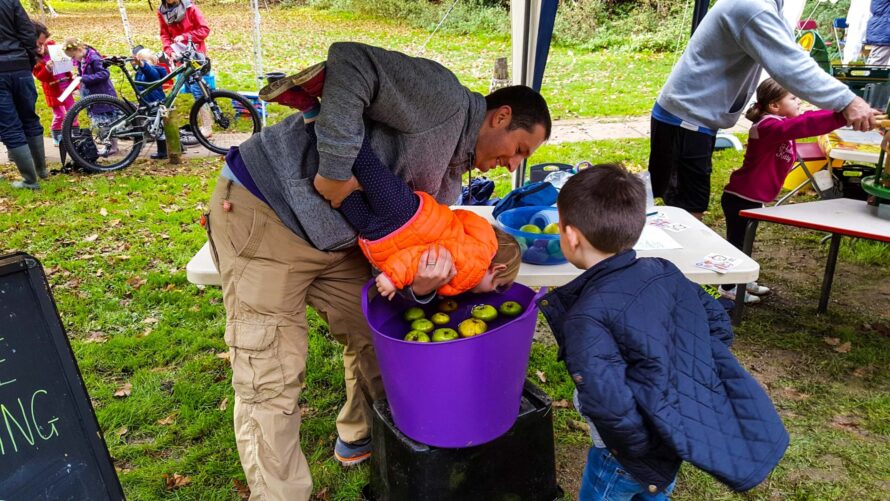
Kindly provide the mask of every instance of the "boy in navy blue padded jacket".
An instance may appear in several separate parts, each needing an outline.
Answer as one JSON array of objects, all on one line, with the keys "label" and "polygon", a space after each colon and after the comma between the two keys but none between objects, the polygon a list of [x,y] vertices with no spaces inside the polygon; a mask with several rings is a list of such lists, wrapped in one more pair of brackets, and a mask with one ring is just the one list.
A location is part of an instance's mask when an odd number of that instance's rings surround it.
[{"label": "boy in navy blue padded jacket", "polygon": [[576,385],[579,410],[590,423],[594,446],[590,450],[579,493],[580,500],[668,499],[681,462],[685,460],[706,471],[738,492],[751,489],[765,479],[784,454],[790,440],[781,420],[763,389],[742,367],[729,350],[734,335],[723,307],[699,286],[685,278],[675,265],[660,258],[638,258],[632,249],[646,222],[644,184],[620,165],[608,164],[591,167],[572,177],[561,190],[558,199],[561,250],[572,264],[586,271],[570,283],[547,294],[538,302],[559,344],[559,353]]}]

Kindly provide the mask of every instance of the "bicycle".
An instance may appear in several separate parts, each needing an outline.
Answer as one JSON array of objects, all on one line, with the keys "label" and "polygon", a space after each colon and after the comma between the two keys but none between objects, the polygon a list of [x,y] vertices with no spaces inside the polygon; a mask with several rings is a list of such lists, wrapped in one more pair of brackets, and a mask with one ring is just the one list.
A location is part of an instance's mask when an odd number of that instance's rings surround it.
[{"label": "bicycle", "polygon": [[[243,95],[228,90],[210,90],[203,78],[211,69],[210,59],[196,50],[190,39],[186,48],[179,56],[180,66],[158,81],[136,83],[126,67],[136,59],[132,57],[110,57],[103,60],[105,67],[117,67],[122,71],[137,97],[137,103],[105,94],[88,95],[73,106],[67,113],[63,122],[62,137],[63,146],[78,165],[92,172],[108,172],[125,168],[135,161],[146,142],[154,141],[163,135],[164,120],[173,109],[175,101],[184,85],[195,84],[200,87],[202,96],[196,100],[189,113],[189,124],[197,142],[214,153],[225,154],[232,145],[238,144],[243,136],[230,133],[258,133],[261,128],[261,120],[253,104]],[[162,102],[149,103],[143,101],[146,95],[173,79],[175,83]],[[210,109],[211,123],[200,124],[199,116],[204,105]],[[240,119],[243,114],[247,115],[247,120]],[[234,103],[241,105],[239,111]]]}]

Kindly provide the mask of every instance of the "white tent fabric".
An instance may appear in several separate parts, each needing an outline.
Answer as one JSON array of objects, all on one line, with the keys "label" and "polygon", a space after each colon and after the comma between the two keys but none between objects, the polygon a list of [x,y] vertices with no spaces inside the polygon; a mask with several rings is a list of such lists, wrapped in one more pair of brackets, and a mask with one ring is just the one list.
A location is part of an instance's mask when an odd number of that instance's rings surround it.
[{"label": "white tent fabric", "polygon": [[861,52],[865,37],[867,23],[871,16],[870,7],[870,0],[852,0],[846,19],[848,26],[846,33],[846,43],[844,48],[842,60],[843,64],[848,64],[858,58]]}]

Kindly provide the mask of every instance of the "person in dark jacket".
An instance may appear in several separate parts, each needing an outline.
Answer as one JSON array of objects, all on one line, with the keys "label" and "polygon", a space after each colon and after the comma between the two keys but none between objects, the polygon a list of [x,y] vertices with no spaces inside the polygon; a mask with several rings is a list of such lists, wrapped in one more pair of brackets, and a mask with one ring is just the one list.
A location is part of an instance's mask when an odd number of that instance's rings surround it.
[{"label": "person in dark jacket", "polygon": [[[159,59],[150,49],[144,48],[139,48],[139,50],[134,49],[134,58],[133,65],[136,71],[134,79],[137,82],[143,82],[152,83],[161,80],[169,74],[165,67],[159,65]],[[143,104],[152,104],[165,100],[165,95],[162,88],[155,88],[141,99]],[[157,151],[149,157],[156,160],[167,158],[166,139],[162,136],[156,140]],[[148,86],[137,84],[137,88],[142,91]]]},{"label": "person in dark jacket", "polygon": [[871,17],[867,23],[866,32],[865,43],[873,46],[867,60],[867,65],[885,65],[890,64],[890,0],[872,0],[870,5]]},{"label": "person in dark jacket", "polygon": [[676,266],[659,258],[637,258],[632,248],[646,224],[644,182],[617,164],[593,166],[570,178],[560,192],[558,199],[561,250],[572,264],[587,271],[568,284],[545,295],[538,303],[559,343],[559,354],[576,385],[577,410],[589,421],[594,445],[590,450],[579,493],[580,500],[667,499],[682,461],[687,461],[709,473],[735,491],[745,491],[759,484],[779,462],[790,441],[782,422],[766,393],[730,352],[733,333],[725,310],[698,285],[685,278]]},{"label": "person in dark jacket", "polygon": [[8,152],[8,156],[17,167],[24,180],[11,183],[16,188],[39,189],[38,178],[46,178],[49,174],[46,167],[43,137],[43,128],[35,111],[37,92],[31,73],[38,59],[36,42],[37,36],[32,23],[18,0],[0,0],[0,137]]}]

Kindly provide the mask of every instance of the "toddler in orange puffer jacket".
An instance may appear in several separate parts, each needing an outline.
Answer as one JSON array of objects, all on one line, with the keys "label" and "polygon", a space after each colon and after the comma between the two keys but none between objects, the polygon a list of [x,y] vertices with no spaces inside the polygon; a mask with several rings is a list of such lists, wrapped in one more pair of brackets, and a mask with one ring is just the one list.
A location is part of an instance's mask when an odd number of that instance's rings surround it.
[{"label": "toddler in orange puffer jacket", "polygon": [[[516,240],[510,235],[494,227],[484,218],[470,211],[450,208],[437,202],[432,196],[424,192],[413,192],[404,181],[383,165],[372,149],[366,135],[352,170],[360,186],[342,201],[339,210],[359,234],[360,248],[371,264],[381,271],[375,282],[381,295],[391,299],[397,291],[411,285],[420,263],[421,255],[432,245],[437,244],[447,249],[453,258],[456,275],[436,292],[450,297],[468,291],[477,292],[504,291],[510,287],[518,274],[521,257],[521,250]],[[315,138],[314,123],[308,123],[307,128],[311,136]]]}]

